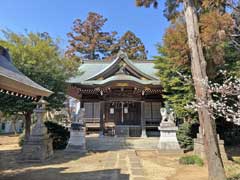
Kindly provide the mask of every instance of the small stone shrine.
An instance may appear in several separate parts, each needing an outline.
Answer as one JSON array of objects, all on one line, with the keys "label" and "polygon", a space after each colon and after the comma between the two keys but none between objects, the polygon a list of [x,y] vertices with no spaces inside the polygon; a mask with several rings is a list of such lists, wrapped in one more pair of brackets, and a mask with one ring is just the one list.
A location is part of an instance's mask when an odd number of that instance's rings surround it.
[{"label": "small stone shrine", "polygon": [[51,157],[53,154],[52,140],[47,132],[47,128],[45,126],[43,122],[44,115],[46,111],[45,107],[46,107],[47,102],[42,99],[37,103],[37,108],[33,111],[36,115],[37,119],[37,121],[35,125],[32,130],[32,132],[30,136],[27,140],[24,141],[19,159],[21,161],[38,162],[42,162],[47,159]]},{"label": "small stone shrine", "polygon": [[[197,138],[194,139],[194,154],[199,156],[203,159],[206,159],[206,156],[204,148],[204,143],[202,134],[201,129],[199,126],[199,133],[197,134]],[[224,144],[224,140],[221,140],[219,136],[220,135],[217,135],[217,139],[218,139],[219,146],[221,157],[223,161],[227,161],[228,159],[228,157],[225,150]]]},{"label": "small stone shrine", "polygon": [[180,147],[176,136],[176,132],[178,129],[174,122],[174,113],[172,112],[168,113],[166,108],[161,108],[160,113],[161,111],[162,119],[162,120],[159,127],[160,133],[160,137],[159,141],[158,148],[160,152],[173,153],[182,153],[182,151]]},{"label": "small stone shrine", "polygon": [[82,152],[82,153],[86,152],[86,147],[85,130],[85,124],[83,120],[84,114],[84,108],[80,108],[80,113],[79,111],[78,117],[77,115],[71,124],[70,134],[70,138],[66,149],[67,152]]}]

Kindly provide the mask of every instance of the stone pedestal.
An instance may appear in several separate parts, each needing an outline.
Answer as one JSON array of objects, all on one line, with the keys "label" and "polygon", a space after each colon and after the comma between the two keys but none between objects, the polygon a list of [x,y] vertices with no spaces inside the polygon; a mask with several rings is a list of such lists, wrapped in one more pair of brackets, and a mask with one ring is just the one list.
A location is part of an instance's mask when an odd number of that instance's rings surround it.
[{"label": "stone pedestal", "polygon": [[160,137],[159,141],[158,148],[160,152],[169,153],[181,153],[183,152],[180,147],[178,141],[177,142],[176,132],[178,129],[175,125],[174,123],[170,122],[165,122],[165,121],[161,123],[159,127],[160,133]]},{"label": "stone pedestal", "polygon": [[[204,148],[203,138],[201,133],[199,133],[198,132],[196,140],[195,138],[194,141],[194,154],[197,155],[203,159],[206,159],[206,156]],[[218,134],[218,140],[220,151],[221,156],[223,161],[227,161],[228,159],[225,149],[224,144],[224,140],[221,140]]]},{"label": "stone pedestal", "polygon": [[147,138],[146,129],[144,128],[142,128],[141,135],[142,138]]},{"label": "stone pedestal", "polygon": [[76,152],[85,153],[87,151],[86,148],[86,140],[85,135],[86,137],[86,131],[85,124],[83,120],[85,110],[83,109],[85,108],[81,108],[80,111],[79,116],[72,122],[70,132],[70,138],[67,145],[66,150],[68,152]]},{"label": "stone pedestal", "polygon": [[43,122],[43,117],[45,112],[45,106],[46,102],[42,100],[40,100],[37,107],[34,111],[37,117],[37,122],[33,128],[30,137],[26,140],[24,140],[24,141],[20,155],[18,159],[18,160],[22,161],[35,162],[42,162],[47,159],[51,157],[53,155],[52,140],[47,132],[47,128],[45,126]]},{"label": "stone pedestal", "polygon": [[78,123],[72,123],[70,133],[70,138],[67,146],[66,151],[71,152],[86,152],[86,145],[85,132],[85,128],[82,124]]}]

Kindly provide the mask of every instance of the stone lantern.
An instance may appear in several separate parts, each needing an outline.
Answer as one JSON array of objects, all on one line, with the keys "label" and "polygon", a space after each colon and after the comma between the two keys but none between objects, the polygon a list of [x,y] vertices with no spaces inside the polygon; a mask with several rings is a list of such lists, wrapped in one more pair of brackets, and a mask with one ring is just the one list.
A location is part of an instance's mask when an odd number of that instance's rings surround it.
[{"label": "stone lantern", "polygon": [[46,110],[46,106],[48,103],[42,99],[38,102],[37,101],[37,106],[34,111],[35,115],[36,113],[37,121],[33,128],[29,138],[25,140],[24,141],[19,159],[20,161],[41,162],[51,157],[53,154],[52,140],[47,132],[47,129],[43,121]]}]

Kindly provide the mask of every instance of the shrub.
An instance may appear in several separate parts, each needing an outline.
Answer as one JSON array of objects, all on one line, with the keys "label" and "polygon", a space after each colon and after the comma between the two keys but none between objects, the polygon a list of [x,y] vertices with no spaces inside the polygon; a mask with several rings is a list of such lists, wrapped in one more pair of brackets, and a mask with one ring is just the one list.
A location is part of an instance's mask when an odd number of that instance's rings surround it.
[{"label": "shrub", "polygon": [[59,149],[65,149],[67,145],[69,137],[70,137],[70,134],[68,130],[63,126],[58,124],[58,123],[50,121],[46,121],[45,124],[48,130],[48,133],[50,133],[50,136],[53,140],[53,148],[54,150]]},{"label": "shrub", "polygon": [[240,180],[240,174],[236,175],[232,177],[226,179],[228,180]]},{"label": "shrub", "polygon": [[[48,132],[49,134],[50,132],[50,136],[53,140],[53,148],[54,150],[61,149],[65,149],[67,145],[70,134],[68,130],[63,126],[58,124],[58,123],[50,121],[46,121],[45,124],[47,128]],[[24,141],[24,133],[25,135],[24,131],[19,137],[19,146],[22,146]]]},{"label": "shrub", "polygon": [[18,141],[19,146],[21,147],[23,145],[24,141],[25,133],[25,129],[20,135]]},{"label": "shrub", "polygon": [[190,165],[191,164],[195,164],[199,166],[203,166],[203,164],[204,164],[202,159],[196,155],[191,155],[193,156],[185,156],[180,158],[179,161],[180,164]]},{"label": "shrub", "polygon": [[193,139],[191,131],[191,126],[193,125],[187,122],[186,122],[180,125],[176,135],[177,135],[177,138],[181,148],[183,148],[187,150],[192,150],[193,148]]}]

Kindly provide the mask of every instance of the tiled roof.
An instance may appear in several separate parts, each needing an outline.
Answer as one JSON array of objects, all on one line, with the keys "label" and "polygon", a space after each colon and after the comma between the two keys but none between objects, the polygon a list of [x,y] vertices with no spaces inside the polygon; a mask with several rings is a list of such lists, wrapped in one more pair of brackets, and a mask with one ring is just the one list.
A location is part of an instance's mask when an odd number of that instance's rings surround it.
[{"label": "tiled roof", "polygon": [[115,75],[113,76],[103,80],[93,79],[92,78],[96,77],[113,66],[119,57],[118,56],[115,60],[106,62],[107,61],[85,61],[79,68],[79,73],[77,76],[70,78],[67,82],[71,84],[95,85],[99,84],[100,85],[110,81],[132,80],[138,83],[145,84],[160,84],[160,80],[156,74],[158,70],[154,68],[154,62],[149,60],[150,61],[132,61],[127,59],[125,62],[129,63],[136,71],[141,72],[147,76],[151,78],[151,80],[145,80],[139,79],[133,76],[121,76]]},{"label": "tiled roof", "polygon": [[7,91],[10,91],[23,94],[29,96],[35,97],[42,96],[48,96],[54,92],[52,92],[47,89],[36,83],[19,71],[12,63],[9,55],[6,49],[0,47],[0,89],[3,89]]}]

